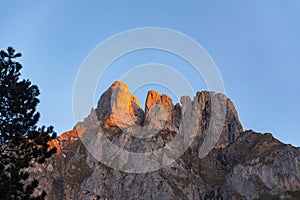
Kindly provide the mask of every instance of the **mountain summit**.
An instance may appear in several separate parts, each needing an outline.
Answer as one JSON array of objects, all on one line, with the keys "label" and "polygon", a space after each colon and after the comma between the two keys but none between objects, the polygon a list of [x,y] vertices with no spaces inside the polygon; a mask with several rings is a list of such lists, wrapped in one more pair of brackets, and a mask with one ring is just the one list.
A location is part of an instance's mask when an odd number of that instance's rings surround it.
[{"label": "mountain summit", "polygon": [[47,191],[47,199],[193,199],[215,199],[219,200],[244,199],[300,199],[300,152],[299,148],[284,144],[277,140],[269,133],[262,134],[243,130],[233,103],[224,95],[211,92],[197,92],[195,98],[182,97],[181,102],[174,105],[170,97],[152,90],[148,92],[144,111],[140,105],[139,100],[130,93],[126,84],[117,80],[103,93],[98,102],[96,109],[92,109],[90,115],[76,125],[73,130],[64,133],[55,140],[51,141],[51,145],[57,147],[57,153],[41,167],[31,168],[31,175],[39,178],[41,187]]}]

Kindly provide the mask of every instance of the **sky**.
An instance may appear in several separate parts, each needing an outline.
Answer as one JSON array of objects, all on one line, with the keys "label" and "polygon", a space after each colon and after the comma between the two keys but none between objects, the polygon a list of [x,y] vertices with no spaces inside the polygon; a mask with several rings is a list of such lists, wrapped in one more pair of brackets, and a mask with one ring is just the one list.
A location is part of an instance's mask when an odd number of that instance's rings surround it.
[{"label": "sky", "polygon": [[[79,68],[90,53],[95,47],[108,38],[114,35],[127,30],[146,27],[158,27],[170,29],[183,33],[192,38],[204,47],[215,63],[222,77],[226,91],[226,95],[232,100],[238,112],[240,120],[245,130],[252,129],[258,132],[270,132],[277,138],[286,143],[300,146],[300,137],[299,133],[300,123],[300,24],[300,2],[295,0],[287,1],[190,1],[183,1],[179,3],[172,1],[62,1],[55,0],[47,1],[12,1],[1,1],[0,21],[1,25],[0,38],[0,49],[5,49],[9,46],[13,46],[17,51],[22,53],[23,57],[19,61],[23,64],[22,77],[30,79],[41,91],[39,109],[41,116],[39,124],[52,125],[59,134],[73,128],[76,123],[73,118],[72,99],[74,85]],[[95,96],[95,102],[106,89],[125,72],[139,65],[146,63],[161,63],[172,67],[191,80],[194,90],[207,90],[205,83],[195,76],[188,63],[174,55],[167,52],[149,49],[130,53],[115,61],[98,84]],[[143,104],[148,90],[153,89],[164,92],[173,97],[172,91],[154,84],[137,89],[134,93]]]}]

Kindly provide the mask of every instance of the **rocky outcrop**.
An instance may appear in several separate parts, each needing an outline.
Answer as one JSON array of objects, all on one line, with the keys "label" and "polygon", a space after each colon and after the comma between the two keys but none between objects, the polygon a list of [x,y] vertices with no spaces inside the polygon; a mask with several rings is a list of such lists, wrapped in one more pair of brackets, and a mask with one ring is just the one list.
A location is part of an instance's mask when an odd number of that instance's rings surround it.
[{"label": "rocky outcrop", "polygon": [[[73,130],[63,134],[51,142],[51,146],[56,146],[59,151],[41,167],[32,168],[32,175],[38,177],[40,181],[40,187],[48,191],[47,199],[224,199],[300,199],[300,149],[284,144],[277,140],[270,134],[262,134],[251,131],[243,131],[233,104],[225,95],[211,92],[198,92],[194,98],[182,97],[180,103],[174,105],[169,97],[165,95],[161,95],[154,91],[149,91],[145,105],[145,111],[143,111],[137,99],[128,91],[128,87],[122,82],[117,81],[101,96],[96,109],[92,109],[90,114],[84,121],[77,124]],[[158,170],[147,170],[149,166],[144,164],[155,164],[148,158],[140,158],[123,152],[148,153],[160,164],[169,163]],[[181,155],[172,162],[168,163],[185,144],[189,144]],[[140,166],[145,167],[138,173],[128,173],[138,170]],[[160,149],[167,149],[163,154],[155,153]],[[175,144],[174,148],[170,149],[171,143]],[[118,147],[118,151],[111,148]],[[108,143],[114,144],[109,147]]]},{"label": "rocky outcrop", "polygon": [[102,127],[105,128],[125,128],[131,127],[136,124],[138,125],[142,125],[144,118],[144,112],[141,108],[140,104],[137,98],[132,95],[128,90],[128,86],[124,83],[119,81],[115,81],[109,89],[103,93],[98,102],[98,106],[96,111],[98,118],[102,123]]},{"label": "rocky outcrop", "polygon": [[145,116],[144,127],[152,127],[147,129],[152,129],[158,131],[164,129],[170,131],[178,130],[179,126],[175,127],[177,125],[173,124],[172,115],[173,117],[172,112],[174,109],[173,103],[171,98],[164,94],[160,95],[160,94],[153,90],[152,90],[148,92],[148,93],[145,104]]}]

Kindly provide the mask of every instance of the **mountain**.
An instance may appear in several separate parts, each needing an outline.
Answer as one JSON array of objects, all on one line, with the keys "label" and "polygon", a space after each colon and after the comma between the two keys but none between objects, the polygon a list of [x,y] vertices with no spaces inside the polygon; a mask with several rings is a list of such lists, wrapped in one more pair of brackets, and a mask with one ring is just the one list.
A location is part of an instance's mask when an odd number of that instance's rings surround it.
[{"label": "mountain", "polygon": [[57,147],[57,153],[44,164],[31,169],[31,175],[37,177],[40,182],[39,187],[45,189],[47,193],[47,199],[193,199],[214,199],[218,200],[245,199],[300,199],[300,149],[290,145],[281,143],[269,133],[256,133],[252,130],[244,131],[240,122],[233,103],[224,95],[211,92],[197,92],[195,98],[181,97],[181,103],[174,105],[171,99],[166,95],[161,95],[154,91],[149,91],[145,105],[145,110],[141,108],[139,101],[129,92],[126,84],[116,80],[100,98],[96,109],[92,109],[90,114],[72,130],[64,133],[55,140],[51,141],[51,146]]}]

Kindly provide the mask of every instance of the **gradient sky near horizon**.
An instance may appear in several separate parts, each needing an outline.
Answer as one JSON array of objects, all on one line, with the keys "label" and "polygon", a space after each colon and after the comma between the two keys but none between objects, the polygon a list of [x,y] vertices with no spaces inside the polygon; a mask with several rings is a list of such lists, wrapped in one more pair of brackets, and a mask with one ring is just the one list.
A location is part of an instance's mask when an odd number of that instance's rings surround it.
[{"label": "gradient sky near horizon", "polygon": [[[295,1],[229,1],[187,1],[179,3],[172,1],[63,1],[54,0],[48,1],[12,1],[1,1],[0,21],[1,25],[0,38],[0,49],[6,49],[9,45],[13,47],[24,55],[19,61],[23,64],[22,75],[38,85],[41,92],[39,110],[41,114],[40,124],[53,125],[58,133],[72,129],[74,125],[72,109],[72,99],[73,85],[80,66],[84,60],[97,45],[109,37],[123,31],[135,28],[150,27],[159,27],[172,29],[183,33],[191,37],[204,47],[216,64],[222,76],[226,91],[226,95],[232,100],[239,114],[239,118],[245,130],[250,129],[260,132],[270,132],[277,138],[286,143],[300,146],[300,39],[300,1]],[[185,73],[186,63],[172,55],[157,51],[149,51],[145,50],[125,56],[116,62],[103,81],[99,85],[97,91],[98,96],[117,79],[121,76],[120,69],[129,69],[143,63],[154,62],[168,64],[180,72]],[[143,103],[148,89],[156,89],[161,92],[165,92],[170,95],[166,89],[155,86],[146,86],[136,91],[136,95]],[[198,85],[192,85],[197,90],[206,90],[205,85],[200,81]]]}]

